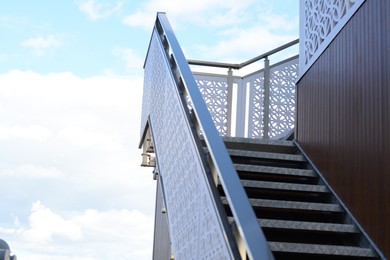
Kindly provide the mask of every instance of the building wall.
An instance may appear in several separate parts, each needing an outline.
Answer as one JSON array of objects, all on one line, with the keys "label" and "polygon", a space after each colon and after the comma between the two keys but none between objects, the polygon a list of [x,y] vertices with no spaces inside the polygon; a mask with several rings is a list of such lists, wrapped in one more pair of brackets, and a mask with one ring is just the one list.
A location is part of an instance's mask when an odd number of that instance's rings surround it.
[{"label": "building wall", "polygon": [[390,96],[390,17],[390,0],[367,0],[320,57],[300,80],[297,85],[297,129],[296,138],[301,145],[363,227],[386,256],[390,258]]}]

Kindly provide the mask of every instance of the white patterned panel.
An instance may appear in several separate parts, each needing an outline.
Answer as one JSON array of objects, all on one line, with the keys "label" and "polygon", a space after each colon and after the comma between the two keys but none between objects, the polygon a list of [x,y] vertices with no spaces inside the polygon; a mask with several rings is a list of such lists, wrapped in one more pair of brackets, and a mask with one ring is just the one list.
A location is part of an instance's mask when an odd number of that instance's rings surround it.
[{"label": "white patterned panel", "polygon": [[300,7],[301,5],[300,17],[301,21],[300,36],[300,76],[304,73],[326,48],[337,34],[348,21],[365,0],[301,0]]},{"label": "white patterned panel", "polygon": [[145,95],[150,100],[143,100],[151,103],[143,106],[150,111],[144,113],[149,114],[152,127],[155,150],[159,167],[159,171],[164,184],[166,204],[169,223],[169,230],[175,259],[231,259],[226,240],[225,240],[222,227],[218,220],[216,209],[206,183],[205,174],[185,116],[178,92],[162,50],[158,34],[154,31],[145,67],[145,77],[144,92],[151,93]]},{"label": "white patterned panel", "polygon": [[195,78],[200,91],[204,99],[216,127],[221,136],[226,136],[227,132],[227,121],[228,99],[228,93],[227,78],[225,77],[196,75]]},{"label": "white patterned panel", "polygon": [[265,135],[264,118],[268,116],[269,120],[268,129],[269,127],[268,137],[272,139],[277,139],[285,136],[290,130],[294,129],[295,123],[295,83],[298,77],[298,58],[284,62],[270,69],[269,86],[269,115],[266,115],[264,109],[264,100],[265,96],[264,92],[264,69],[244,79],[243,86],[249,84],[248,125],[248,137],[253,138],[264,138]]},{"label": "white patterned panel", "polygon": [[257,138],[264,138],[264,71],[260,71],[260,72],[253,75],[249,77],[244,80],[243,86],[247,86],[249,83],[249,99],[248,132],[248,137]]},{"label": "white patterned panel", "polygon": [[294,129],[295,123],[295,83],[298,77],[298,58],[271,68],[270,71],[270,97],[269,106],[270,104],[269,113],[269,138],[273,139],[277,139],[285,136],[290,130]]}]

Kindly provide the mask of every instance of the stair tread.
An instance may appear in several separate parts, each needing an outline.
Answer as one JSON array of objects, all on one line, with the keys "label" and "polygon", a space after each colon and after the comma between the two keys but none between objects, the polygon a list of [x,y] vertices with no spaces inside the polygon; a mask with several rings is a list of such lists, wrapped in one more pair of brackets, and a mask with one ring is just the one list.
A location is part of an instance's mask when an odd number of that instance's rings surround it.
[{"label": "stair tread", "polygon": [[250,157],[268,159],[284,160],[289,161],[306,162],[306,160],[303,155],[290,154],[276,153],[268,152],[254,151],[242,150],[228,149],[229,154],[232,156]]},{"label": "stair tread", "polygon": [[262,228],[267,228],[290,229],[298,230],[319,231],[332,232],[355,233],[359,233],[358,229],[353,225],[349,224],[342,224],[328,223],[316,222],[296,221],[286,220],[264,219],[258,219],[259,222]]},{"label": "stair tread", "polygon": [[279,167],[265,166],[258,165],[240,164],[235,164],[235,167],[237,171],[255,172],[258,173],[266,173],[284,175],[298,176],[305,177],[317,177],[317,176],[313,170],[302,169],[288,168]]},{"label": "stair tread", "polygon": [[230,142],[243,143],[260,144],[273,145],[282,146],[295,147],[295,145],[293,141],[285,140],[274,140],[270,139],[254,138],[236,137],[232,137],[224,136],[222,138],[224,142]]},{"label": "stair tread", "polygon": [[294,253],[312,254],[331,255],[347,256],[358,257],[375,257],[376,255],[374,251],[369,248],[365,248],[349,246],[330,245],[308,244],[298,243],[276,242],[268,242],[269,248],[270,246],[271,251]]},{"label": "stair tread", "polygon": [[[268,219],[258,219],[259,224],[262,228],[285,229],[292,230],[315,231],[329,232],[350,233],[359,233],[359,231],[354,225],[350,224],[343,224],[327,223],[319,222],[297,221],[288,220]],[[228,217],[229,223],[233,223],[234,219],[233,217]]]},{"label": "stair tread", "polygon": [[251,202],[252,206],[265,207],[271,208],[292,209],[302,210],[319,211],[342,212],[343,212],[343,210],[340,206],[336,204],[320,203],[304,202],[292,201],[276,200],[260,199],[256,199],[250,198],[249,201]]},{"label": "stair tread", "polygon": [[329,193],[329,190],[325,187],[327,186],[319,185],[299,184],[291,183],[277,182],[263,181],[245,180],[241,180],[242,185],[245,187],[257,188],[266,189],[272,189],[281,190],[309,192],[324,193]]}]

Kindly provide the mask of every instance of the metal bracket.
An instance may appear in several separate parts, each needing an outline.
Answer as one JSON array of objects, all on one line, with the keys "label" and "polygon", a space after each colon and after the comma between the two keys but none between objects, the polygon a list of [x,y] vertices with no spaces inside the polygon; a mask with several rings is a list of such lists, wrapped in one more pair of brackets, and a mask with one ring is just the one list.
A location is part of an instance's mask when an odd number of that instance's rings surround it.
[{"label": "metal bracket", "polygon": [[148,167],[155,167],[156,165],[156,161],[154,153],[154,149],[152,137],[150,131],[150,129],[148,129],[146,133],[142,147],[143,147],[142,160],[141,166]]}]

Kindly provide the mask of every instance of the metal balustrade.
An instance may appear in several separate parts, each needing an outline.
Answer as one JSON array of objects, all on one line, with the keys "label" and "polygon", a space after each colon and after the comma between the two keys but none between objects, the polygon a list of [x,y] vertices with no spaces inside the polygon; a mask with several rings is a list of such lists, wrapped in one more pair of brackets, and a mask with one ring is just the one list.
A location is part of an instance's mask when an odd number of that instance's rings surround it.
[{"label": "metal balustrade", "polygon": [[[271,65],[269,57],[278,54],[286,49],[298,45],[298,40],[293,41],[261,55],[240,64],[235,64],[216,62],[189,60],[189,64],[199,66],[210,67],[227,68],[229,72],[225,75],[208,73],[194,72],[195,79],[219,132],[223,136],[231,136],[270,139],[279,139],[284,137],[291,133],[295,126],[295,82],[298,78],[298,55]],[[264,60],[264,68],[243,76],[233,76],[233,70],[239,70],[260,60]]]},{"label": "metal balustrade", "polygon": [[[220,135],[217,130],[178,42],[164,13],[158,13],[144,68],[145,70],[140,146],[144,149],[144,165],[155,166],[162,188],[173,252],[176,259],[236,259],[248,255],[250,259],[274,259],[268,245]],[[234,233],[231,230],[216,188],[219,182],[221,184],[234,218]],[[204,141],[208,152],[207,159],[201,144],[201,137]],[[154,152],[156,160],[152,158]]]}]

